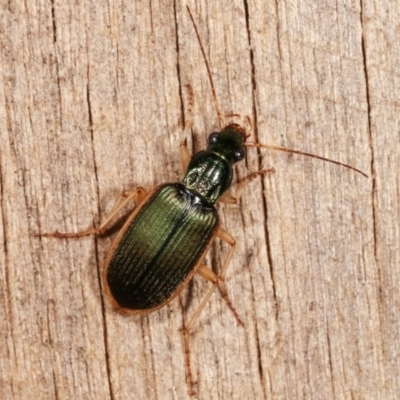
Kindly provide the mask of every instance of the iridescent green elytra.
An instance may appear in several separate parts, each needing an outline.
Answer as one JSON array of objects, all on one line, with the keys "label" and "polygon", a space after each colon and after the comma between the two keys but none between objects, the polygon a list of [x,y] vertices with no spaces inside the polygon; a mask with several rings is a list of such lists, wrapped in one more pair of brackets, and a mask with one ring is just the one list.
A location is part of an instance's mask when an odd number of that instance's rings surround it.
[{"label": "iridescent green elytra", "polygon": [[119,308],[130,312],[145,313],[161,307],[179,293],[195,273],[216,235],[219,225],[219,219],[214,204],[230,185],[232,180],[232,164],[243,159],[245,153],[244,146],[245,137],[243,129],[238,124],[231,124],[221,131],[210,135],[207,149],[196,154],[191,160],[182,183],[172,183],[164,184],[153,190],[134,212],[120,232],[111,248],[106,261],[105,276],[107,290]]}]

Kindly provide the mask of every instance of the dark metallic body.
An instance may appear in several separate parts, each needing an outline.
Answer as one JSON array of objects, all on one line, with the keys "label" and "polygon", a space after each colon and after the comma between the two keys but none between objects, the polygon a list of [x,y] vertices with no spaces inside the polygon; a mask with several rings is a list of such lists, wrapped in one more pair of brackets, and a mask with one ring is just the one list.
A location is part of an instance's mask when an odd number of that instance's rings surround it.
[{"label": "dark metallic body", "polygon": [[107,282],[112,295],[120,307],[136,310],[150,310],[155,308],[169,300],[181,285],[196,272],[194,268],[207,248],[218,227],[218,215],[214,207],[192,191],[187,189],[181,184],[165,184],[160,187],[152,194],[129,224],[118,244],[118,250],[113,253],[107,272]]},{"label": "dark metallic body", "polygon": [[197,153],[192,159],[182,183],[170,183],[159,186],[141,203],[126,223],[115,240],[107,257],[104,277],[107,290],[115,306],[127,313],[146,313],[159,308],[178,294],[186,285],[200,265],[218,231],[219,219],[214,204],[231,183],[232,177],[232,164],[242,159],[244,155],[243,144],[245,138],[241,128],[234,123],[218,133],[210,134],[208,149]]}]

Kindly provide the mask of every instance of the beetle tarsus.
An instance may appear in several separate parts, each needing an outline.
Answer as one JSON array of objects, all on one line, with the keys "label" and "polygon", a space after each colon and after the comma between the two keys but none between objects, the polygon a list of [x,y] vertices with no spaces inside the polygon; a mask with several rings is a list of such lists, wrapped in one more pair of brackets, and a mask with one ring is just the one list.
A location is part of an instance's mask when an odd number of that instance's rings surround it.
[{"label": "beetle tarsus", "polygon": [[219,276],[218,279],[218,287],[221,294],[227,305],[234,315],[235,318],[239,326],[244,326],[244,323],[237,312],[230,299],[227,290],[225,282],[225,278],[223,276]]},{"label": "beetle tarsus", "polygon": [[191,338],[190,333],[190,329],[184,326],[181,330],[183,334],[184,338],[184,351],[185,365],[187,381],[189,387],[189,391],[188,392],[190,396],[193,396],[197,394],[194,388],[195,385],[191,368],[190,355],[190,340]]}]

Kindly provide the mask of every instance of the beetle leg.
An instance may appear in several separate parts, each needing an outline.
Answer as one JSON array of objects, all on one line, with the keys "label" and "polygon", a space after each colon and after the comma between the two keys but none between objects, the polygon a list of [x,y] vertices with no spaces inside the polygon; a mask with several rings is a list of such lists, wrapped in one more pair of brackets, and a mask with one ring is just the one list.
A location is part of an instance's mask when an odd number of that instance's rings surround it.
[{"label": "beetle leg", "polygon": [[263,169],[259,171],[253,173],[248,176],[242,181],[237,185],[237,188],[234,196],[229,192],[231,191],[227,191],[220,196],[219,201],[224,203],[231,204],[236,204],[238,200],[242,193],[243,188],[257,177],[257,176],[262,175],[269,173],[274,173],[275,169],[273,167],[268,169]]},{"label": "beetle leg", "polygon": [[230,300],[228,294],[226,287],[225,280],[225,275],[227,268],[235,250],[236,246],[236,242],[230,233],[220,227],[217,233],[217,237],[231,246],[230,250],[218,276],[218,287],[222,296],[233,313],[239,325],[244,325],[244,324],[237,313],[236,310]]},{"label": "beetle leg", "polygon": [[[198,274],[205,279],[217,285],[223,298],[233,313],[239,325],[244,325],[230,299],[226,288],[225,281],[224,277],[221,275],[217,276],[209,267],[205,265],[201,265],[196,272]],[[212,288],[211,287],[212,291],[216,288]],[[201,310],[196,310],[200,313]]]},{"label": "beetle leg", "polygon": [[186,141],[188,134],[193,122],[193,109],[194,97],[192,87],[187,83],[186,87],[188,91],[189,102],[184,129],[181,134],[180,143],[180,154],[183,171],[186,172],[188,166],[191,158],[190,153],[187,146],[187,141]]},{"label": "beetle leg", "polygon": [[192,316],[188,324],[184,326],[182,330],[184,338],[184,353],[186,374],[188,382],[189,390],[189,395],[191,396],[195,395],[193,375],[191,370],[190,353],[191,328],[199,316],[201,312],[209,300],[214,291],[218,285],[218,279],[213,272],[206,265],[201,265],[197,271],[199,274],[207,279],[214,274],[216,279],[212,280],[213,284],[207,293],[200,305]]},{"label": "beetle leg", "polygon": [[[182,330],[184,337],[184,353],[186,374],[188,382],[190,396],[195,395],[193,375],[191,370],[190,353],[191,328],[199,316],[201,312],[209,300],[214,291],[218,284],[218,280],[215,280],[212,286],[207,293],[200,305],[192,316],[188,324],[184,326]],[[201,265],[197,271],[200,275],[204,277],[202,270],[206,269],[213,273],[207,266]]]},{"label": "beetle leg", "polygon": [[237,197],[235,197],[231,194],[230,190],[229,190],[225,192],[219,197],[218,201],[223,203],[230,204],[236,204],[237,202]]},{"label": "beetle leg", "polygon": [[74,233],[61,233],[57,231],[50,233],[36,233],[35,236],[38,237],[46,237],[69,238],[77,238],[90,235],[97,234],[102,234],[115,216],[119,213],[121,209],[127,205],[127,203],[133,200],[139,205],[147,196],[147,192],[143,187],[139,187],[132,191],[125,191],[121,193],[107,218],[103,222],[99,227],[86,230]]},{"label": "beetle leg", "polygon": [[236,241],[228,232],[221,228],[218,228],[217,237],[231,246],[229,253],[224,263],[218,276],[208,267],[204,264],[200,265],[196,272],[202,277],[209,281],[213,284],[207,293],[200,305],[192,316],[188,324],[182,329],[184,337],[184,343],[185,349],[184,349],[186,373],[190,390],[189,394],[195,396],[193,376],[191,369],[190,358],[190,339],[191,341],[190,331],[202,311],[216,288],[218,287],[223,298],[233,313],[239,325],[244,325],[232,303],[228,295],[225,283],[225,274],[229,263],[233,255],[236,245]]},{"label": "beetle leg", "polygon": [[235,193],[237,200],[241,195],[244,187],[256,178],[257,176],[275,172],[275,169],[272,167],[268,169],[263,169],[259,171],[253,173],[248,176],[241,182],[237,185],[236,193]]},{"label": "beetle leg", "polygon": [[221,228],[218,229],[217,237],[231,246],[230,250],[218,276],[208,267],[205,265],[200,265],[196,272],[205,279],[213,283],[213,286],[209,290],[206,296],[192,317],[188,325],[187,324],[187,329],[190,329],[194,322],[198,317],[201,312],[211,296],[216,287],[218,287],[223,298],[233,313],[239,325],[244,325],[230,299],[226,288],[225,279],[225,275],[227,267],[233,255],[236,245],[236,241],[228,232]]}]

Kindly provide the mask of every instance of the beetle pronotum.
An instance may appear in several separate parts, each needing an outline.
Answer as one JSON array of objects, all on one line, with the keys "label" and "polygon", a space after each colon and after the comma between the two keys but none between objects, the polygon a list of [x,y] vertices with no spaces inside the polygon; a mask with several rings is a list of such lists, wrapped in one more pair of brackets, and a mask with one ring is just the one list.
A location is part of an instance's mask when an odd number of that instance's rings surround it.
[{"label": "beetle pronotum", "polygon": [[[190,395],[195,394],[193,377],[190,362],[190,330],[217,286],[239,324],[243,324],[229,298],[224,279],[227,267],[235,249],[235,240],[229,233],[220,227],[218,214],[214,206],[215,202],[235,203],[243,187],[258,175],[273,172],[273,169],[262,170],[252,174],[238,185],[235,198],[227,190],[232,180],[232,165],[243,159],[246,147],[256,147],[276,150],[308,156],[346,167],[364,175],[362,171],[348,165],[309,153],[257,143],[245,142],[248,136],[243,128],[235,123],[224,124],[217,98],[210,69],[196,25],[189,8],[187,8],[192,21],[208,73],[215,108],[221,131],[210,134],[207,149],[198,153],[191,158],[186,143],[186,138],[190,129],[193,101],[193,95],[191,87],[187,85],[189,93],[189,113],[180,141],[181,162],[186,174],[181,183],[165,183],[148,192],[140,187],[132,191],[123,192],[109,215],[99,227],[76,233],[44,233],[36,235],[43,237],[76,238],[89,235],[103,233],[118,212],[129,202],[134,200],[137,206],[124,225],[113,242],[106,259],[103,274],[104,286],[108,297],[115,308],[124,313],[142,315],[159,309],[176,297],[196,273],[213,284],[200,305],[184,328],[185,365]],[[202,262],[216,237],[230,245],[230,250],[218,276]]]}]

